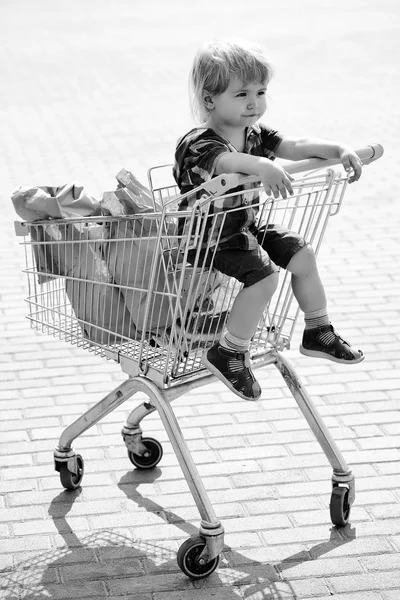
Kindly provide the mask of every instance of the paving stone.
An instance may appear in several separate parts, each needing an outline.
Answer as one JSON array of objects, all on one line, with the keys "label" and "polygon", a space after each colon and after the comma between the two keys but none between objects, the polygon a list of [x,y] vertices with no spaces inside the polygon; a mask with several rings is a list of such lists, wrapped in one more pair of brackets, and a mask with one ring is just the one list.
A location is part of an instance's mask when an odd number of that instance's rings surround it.
[{"label": "paving stone", "polygon": [[327,581],[331,589],[336,593],[364,590],[383,590],[400,587],[399,582],[400,575],[398,571],[393,571],[389,570],[385,572],[364,573],[361,575],[356,574],[352,575],[346,575],[328,578]]},{"label": "paving stone", "polygon": [[178,592],[156,592],[154,596],[154,600],[216,600],[216,598],[223,600],[232,600],[236,598],[240,599],[243,597],[240,592],[240,588],[232,586],[222,588],[204,589],[205,588],[197,589],[190,589]]},{"label": "paving stone", "polygon": [[[364,592],[358,593],[353,593],[335,594],[338,600],[381,600],[382,597],[379,592]],[[318,597],[318,600],[332,600],[332,594],[326,596],[322,596]],[[311,600],[311,596],[304,600]]]},{"label": "paving stone", "polygon": [[398,597],[400,587],[396,590],[383,590],[382,593],[381,591],[383,600],[396,600],[397,596]]}]

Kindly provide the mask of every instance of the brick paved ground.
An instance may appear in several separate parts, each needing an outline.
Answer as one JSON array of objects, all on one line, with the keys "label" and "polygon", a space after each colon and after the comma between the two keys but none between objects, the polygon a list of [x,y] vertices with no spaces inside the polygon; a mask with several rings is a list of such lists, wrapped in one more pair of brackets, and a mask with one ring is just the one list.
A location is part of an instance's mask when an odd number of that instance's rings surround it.
[{"label": "brick paved ground", "polygon": [[[1,599],[95,599],[176,600],[285,599],[398,600],[400,591],[400,461],[398,261],[399,197],[398,104],[399,3],[393,0],[255,2],[251,3],[203,1],[196,10],[182,0],[138,2],[15,0],[0,4],[1,133],[0,150],[0,191],[3,216],[0,244],[1,277],[0,298],[0,404],[1,412],[0,533]],[[220,385],[204,387],[176,401],[176,412],[215,509],[225,525],[227,548],[218,571],[207,580],[193,584],[177,568],[175,557],[178,544],[197,529],[198,515],[158,417],[145,420],[145,431],[164,443],[165,455],[159,469],[144,474],[132,470],[118,432],[130,407],[123,407],[77,440],[75,446],[85,457],[86,476],[81,491],[64,493],[52,465],[52,451],[64,426],[124,379],[119,367],[58,341],[32,332],[24,318],[26,285],[20,272],[24,256],[13,233],[10,193],[20,184],[58,184],[77,179],[96,194],[114,185],[113,176],[124,165],[144,180],[148,165],[170,162],[176,137],[191,125],[186,98],[186,75],[193,51],[204,38],[227,34],[249,36],[268,45],[278,71],[271,89],[270,122],[291,135],[312,134],[345,140],[358,147],[378,140],[386,147],[385,159],[366,169],[363,179],[350,189],[340,215],[332,221],[320,258],[334,322],[368,354],[366,362],[351,368],[303,358],[296,352],[300,326],[289,354],[357,477],[357,496],[350,525],[341,531],[331,527],[328,508],[331,470],[278,373],[271,367],[262,373],[263,397],[256,405],[237,400]]]}]

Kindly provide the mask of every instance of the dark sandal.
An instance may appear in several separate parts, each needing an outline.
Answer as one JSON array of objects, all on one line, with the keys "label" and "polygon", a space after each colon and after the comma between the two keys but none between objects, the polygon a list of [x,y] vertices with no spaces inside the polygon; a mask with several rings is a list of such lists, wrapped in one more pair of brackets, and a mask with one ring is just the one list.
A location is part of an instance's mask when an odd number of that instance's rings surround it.
[{"label": "dark sandal", "polygon": [[240,397],[247,400],[257,400],[261,395],[261,388],[250,367],[249,357],[248,353],[243,353],[228,349],[216,342],[203,356],[203,364],[215,375],[233,392]]},{"label": "dark sandal", "polygon": [[343,364],[356,364],[362,362],[365,357],[361,350],[356,350],[345,340],[339,336],[331,324],[322,326],[304,331],[302,343],[299,349],[301,354],[306,356],[326,359]]}]

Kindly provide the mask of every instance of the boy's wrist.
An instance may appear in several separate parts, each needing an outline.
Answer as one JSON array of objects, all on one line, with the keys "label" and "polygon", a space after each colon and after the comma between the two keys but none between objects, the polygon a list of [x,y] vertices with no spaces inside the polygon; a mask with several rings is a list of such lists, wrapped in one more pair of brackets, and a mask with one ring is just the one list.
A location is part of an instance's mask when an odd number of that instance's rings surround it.
[{"label": "boy's wrist", "polygon": [[259,157],[259,159],[256,168],[257,172],[255,174],[259,176],[261,176],[267,172],[271,170],[271,166],[273,166],[273,162],[269,159],[264,157]]},{"label": "boy's wrist", "polygon": [[339,144],[338,147],[338,155],[340,159],[343,155],[343,154],[354,153],[354,150],[349,146],[345,144]]}]

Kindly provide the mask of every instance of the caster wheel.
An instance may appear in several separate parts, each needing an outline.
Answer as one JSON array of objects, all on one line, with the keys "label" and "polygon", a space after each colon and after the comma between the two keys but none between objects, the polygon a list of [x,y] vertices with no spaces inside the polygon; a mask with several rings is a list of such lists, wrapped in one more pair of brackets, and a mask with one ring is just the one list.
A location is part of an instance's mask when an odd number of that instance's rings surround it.
[{"label": "caster wheel", "polygon": [[77,468],[77,473],[73,473],[68,470],[67,463],[65,462],[58,463],[57,468],[60,474],[60,478],[62,486],[68,490],[75,490],[80,487],[81,482],[83,478],[84,472],[84,462],[81,456],[77,454],[76,458]]},{"label": "caster wheel", "polygon": [[128,456],[130,460],[136,468],[143,469],[151,469],[155,467],[160,461],[163,455],[163,449],[160,443],[156,440],[152,438],[142,438],[142,442],[146,448],[148,455],[146,456],[141,456],[136,454],[131,451],[128,451]]},{"label": "caster wheel", "polygon": [[339,486],[333,488],[330,504],[330,515],[332,523],[337,526],[344,526],[348,523],[350,515],[350,511],[351,507],[348,501],[349,495],[349,489],[345,487],[337,487]]},{"label": "caster wheel", "polygon": [[178,565],[182,572],[191,579],[200,579],[208,576],[215,571],[219,562],[219,556],[204,564],[203,564],[198,560],[206,544],[205,539],[199,535],[198,536],[194,536],[185,541],[180,547],[177,554],[177,559]]}]

